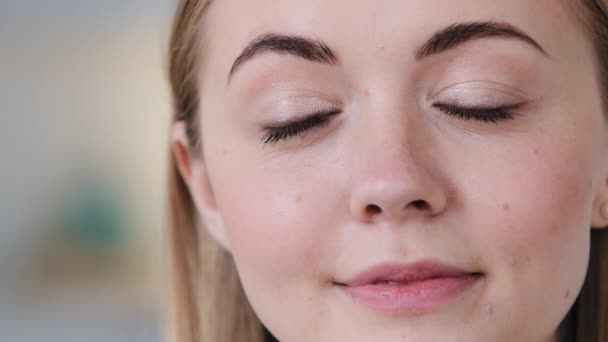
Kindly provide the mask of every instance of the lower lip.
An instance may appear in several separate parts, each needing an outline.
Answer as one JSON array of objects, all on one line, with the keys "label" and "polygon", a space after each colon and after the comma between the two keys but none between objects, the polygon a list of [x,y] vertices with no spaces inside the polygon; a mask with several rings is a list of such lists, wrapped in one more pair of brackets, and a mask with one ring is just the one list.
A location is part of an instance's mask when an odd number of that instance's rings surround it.
[{"label": "lower lip", "polygon": [[353,286],[340,285],[340,287],[356,302],[378,311],[391,314],[414,313],[419,313],[429,311],[449,302],[473,287],[483,276],[470,274],[472,275],[443,278],[438,278],[401,285],[391,285],[387,284],[375,285]]}]

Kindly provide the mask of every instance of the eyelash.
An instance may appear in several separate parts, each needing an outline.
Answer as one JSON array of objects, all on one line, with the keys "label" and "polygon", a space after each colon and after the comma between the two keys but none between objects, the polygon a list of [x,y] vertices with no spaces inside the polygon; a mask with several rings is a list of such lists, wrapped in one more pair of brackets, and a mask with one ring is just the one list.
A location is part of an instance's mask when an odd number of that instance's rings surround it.
[{"label": "eyelash", "polygon": [[514,110],[520,107],[520,105],[512,105],[499,107],[477,108],[469,108],[446,104],[437,103],[433,105],[433,107],[445,113],[466,121],[469,120],[475,120],[490,123],[497,123],[501,121],[511,120],[515,118]]},{"label": "eyelash", "polygon": [[[261,140],[265,144],[271,144],[294,137],[314,128],[319,128],[327,124],[333,116],[341,113],[341,109],[335,109],[327,110],[314,113],[301,120],[275,127],[266,127],[266,133]],[[436,103],[433,107],[447,114],[463,120],[475,120],[490,123],[497,123],[501,121],[511,120],[515,118],[514,110],[518,108],[518,105],[484,108],[472,108],[460,107],[453,105]]]},{"label": "eyelash", "polygon": [[333,108],[332,109],[320,111],[308,116],[301,120],[275,127],[270,127],[266,128],[266,133],[261,140],[265,144],[272,144],[301,134],[313,128],[318,128],[328,123],[332,117],[341,113],[341,109]]}]

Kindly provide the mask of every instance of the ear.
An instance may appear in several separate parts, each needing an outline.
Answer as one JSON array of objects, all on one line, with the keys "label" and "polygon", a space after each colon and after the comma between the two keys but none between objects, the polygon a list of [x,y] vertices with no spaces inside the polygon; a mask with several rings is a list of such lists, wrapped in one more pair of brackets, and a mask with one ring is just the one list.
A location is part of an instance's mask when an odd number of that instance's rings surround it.
[{"label": "ear", "polygon": [[195,153],[190,147],[187,131],[186,123],[182,121],[174,122],[172,129],[171,150],[180,174],[184,181],[188,189],[197,211],[206,229],[211,235],[224,249],[229,250],[229,245],[224,226],[221,214],[217,206],[214,193],[210,182],[209,177],[201,151]]},{"label": "ear", "polygon": [[592,229],[603,229],[608,227],[608,175],[605,175],[596,194],[593,204],[592,213]]}]

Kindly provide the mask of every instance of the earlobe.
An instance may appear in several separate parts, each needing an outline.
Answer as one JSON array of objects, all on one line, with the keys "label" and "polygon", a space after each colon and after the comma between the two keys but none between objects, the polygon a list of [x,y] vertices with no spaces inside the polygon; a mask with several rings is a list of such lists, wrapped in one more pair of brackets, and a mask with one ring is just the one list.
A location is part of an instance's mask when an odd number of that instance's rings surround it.
[{"label": "earlobe", "polygon": [[190,186],[192,176],[191,163],[189,149],[189,142],[186,133],[186,126],[183,121],[174,122],[172,129],[171,148],[174,160],[182,178],[188,187]]},{"label": "earlobe", "polygon": [[602,183],[601,187],[598,191],[594,200],[593,204],[592,221],[592,225],[591,225],[593,229],[603,229],[608,227],[608,177],[606,177]]},{"label": "earlobe", "polygon": [[190,147],[188,138],[186,132],[186,126],[184,122],[178,121],[172,126],[172,152],[179,171],[188,189],[193,202],[205,228],[211,235],[224,249],[229,250],[229,244],[225,231],[222,217],[216,203],[215,197],[204,162],[201,157],[193,156]]},{"label": "earlobe", "polygon": [[599,201],[597,205],[594,205],[594,208],[592,216],[592,229],[603,229],[608,227],[608,200],[602,200],[604,201]]},{"label": "earlobe", "polygon": [[204,227],[219,244],[229,252],[230,248],[226,234],[222,216],[217,206],[213,189],[211,185],[206,167],[202,160],[198,160],[193,164],[192,171],[191,185],[189,186],[191,195],[195,205],[204,225]]}]

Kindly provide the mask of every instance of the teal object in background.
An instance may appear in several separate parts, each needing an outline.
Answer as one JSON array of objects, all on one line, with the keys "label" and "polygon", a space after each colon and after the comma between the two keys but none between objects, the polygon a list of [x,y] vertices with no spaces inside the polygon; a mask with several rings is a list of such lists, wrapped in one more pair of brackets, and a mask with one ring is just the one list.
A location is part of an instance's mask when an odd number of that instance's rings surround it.
[{"label": "teal object in background", "polygon": [[68,241],[75,244],[77,248],[94,253],[111,254],[118,251],[127,239],[127,220],[126,205],[120,195],[116,184],[91,177],[83,180],[73,196],[69,201],[65,218],[65,233]]}]

